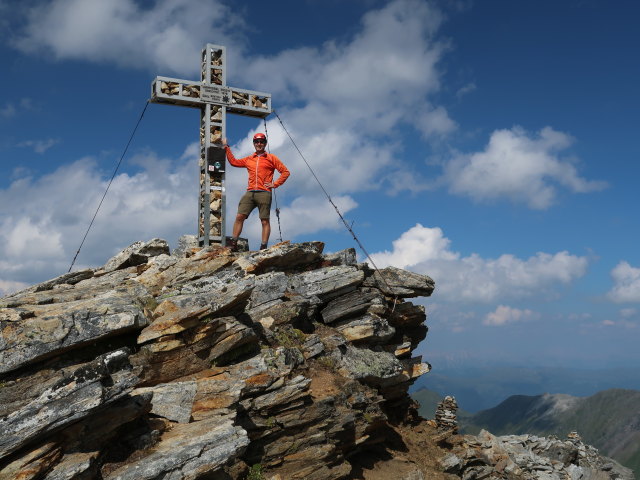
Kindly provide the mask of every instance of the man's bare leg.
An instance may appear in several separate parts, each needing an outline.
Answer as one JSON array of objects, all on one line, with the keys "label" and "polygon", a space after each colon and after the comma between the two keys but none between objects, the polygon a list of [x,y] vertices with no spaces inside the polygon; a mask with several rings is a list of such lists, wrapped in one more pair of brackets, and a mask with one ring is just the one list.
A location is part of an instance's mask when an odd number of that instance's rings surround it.
[{"label": "man's bare leg", "polygon": [[241,214],[237,214],[234,224],[233,229],[233,237],[237,240],[241,233],[243,228],[243,224],[246,219],[248,218],[247,215]]},{"label": "man's bare leg", "polygon": [[262,241],[260,249],[263,249],[267,247],[268,242],[270,235],[271,229],[270,224],[270,220],[268,219],[261,219],[262,229]]},{"label": "man's bare leg", "polygon": [[247,215],[241,214],[237,214],[235,222],[234,222],[232,239],[229,245],[232,251],[237,251],[237,242],[240,235],[242,231],[244,221],[248,218]]}]

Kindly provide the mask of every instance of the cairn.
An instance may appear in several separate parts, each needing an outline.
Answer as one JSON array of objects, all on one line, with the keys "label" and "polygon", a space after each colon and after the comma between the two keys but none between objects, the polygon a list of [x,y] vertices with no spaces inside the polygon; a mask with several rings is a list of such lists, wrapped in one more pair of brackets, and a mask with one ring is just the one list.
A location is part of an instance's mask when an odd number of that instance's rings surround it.
[{"label": "cairn", "polygon": [[438,430],[448,431],[451,430],[455,434],[458,430],[457,416],[456,414],[458,407],[456,400],[453,396],[446,396],[438,405],[435,414],[435,419]]}]

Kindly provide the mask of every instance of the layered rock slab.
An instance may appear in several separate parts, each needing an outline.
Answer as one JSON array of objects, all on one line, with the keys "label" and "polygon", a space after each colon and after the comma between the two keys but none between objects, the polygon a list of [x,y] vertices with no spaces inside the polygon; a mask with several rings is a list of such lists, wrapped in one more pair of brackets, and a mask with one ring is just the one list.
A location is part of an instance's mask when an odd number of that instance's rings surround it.
[{"label": "layered rock slab", "polygon": [[[397,308],[413,329],[422,316],[380,288],[368,266],[357,263],[353,249],[324,256],[321,242],[283,243],[263,251],[238,254],[223,248],[187,248],[171,256],[161,240],[134,244],[108,261],[104,267],[61,276],[0,301],[4,342],[0,346],[5,365],[0,416],[11,435],[3,437],[0,475],[32,475],[49,478],[196,478],[226,472],[227,478],[245,478],[250,464],[261,463],[270,473],[288,478],[339,479],[350,475],[349,453],[383,442],[387,405],[396,409],[398,397],[421,372],[419,359],[410,359],[412,341],[398,342],[396,337],[406,335],[402,322],[389,316]],[[385,359],[388,369],[364,355],[363,372],[353,368],[352,349]],[[413,278],[406,295],[421,293],[430,282]],[[112,344],[127,344],[127,349],[112,349]]]}]

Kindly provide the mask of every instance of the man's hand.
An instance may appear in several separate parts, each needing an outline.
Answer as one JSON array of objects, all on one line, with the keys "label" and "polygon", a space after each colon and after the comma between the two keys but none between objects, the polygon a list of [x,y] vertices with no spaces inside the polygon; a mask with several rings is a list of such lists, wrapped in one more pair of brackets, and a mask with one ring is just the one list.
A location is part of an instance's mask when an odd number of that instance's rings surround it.
[{"label": "man's hand", "polygon": [[264,185],[269,188],[276,188],[273,182],[265,182]]},{"label": "man's hand", "polygon": [[226,139],[226,137],[222,139],[222,146],[224,147],[228,147],[227,137]]}]

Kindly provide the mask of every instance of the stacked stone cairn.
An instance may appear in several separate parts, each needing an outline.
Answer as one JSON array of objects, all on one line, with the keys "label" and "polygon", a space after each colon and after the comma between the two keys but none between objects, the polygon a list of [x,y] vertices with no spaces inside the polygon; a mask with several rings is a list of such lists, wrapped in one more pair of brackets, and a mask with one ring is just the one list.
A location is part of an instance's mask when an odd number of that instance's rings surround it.
[{"label": "stacked stone cairn", "polygon": [[454,396],[446,396],[440,403],[439,401],[435,414],[435,420],[438,430],[445,431],[449,431],[454,434],[458,432],[457,413],[458,406]]},{"label": "stacked stone cairn", "polygon": [[431,278],[389,267],[378,272],[357,261],[353,248],[324,256],[322,242],[283,243],[259,252],[240,253],[218,246],[194,247],[194,239],[183,241],[173,256],[164,240],[134,243],[99,268],[72,272],[0,299],[0,479],[69,479],[224,479],[269,478],[317,480],[349,478],[353,467],[348,459],[389,442],[389,427],[413,412],[408,387],[431,367],[412,352],[427,334],[424,307],[405,301],[408,297],[429,296],[435,287]]}]

